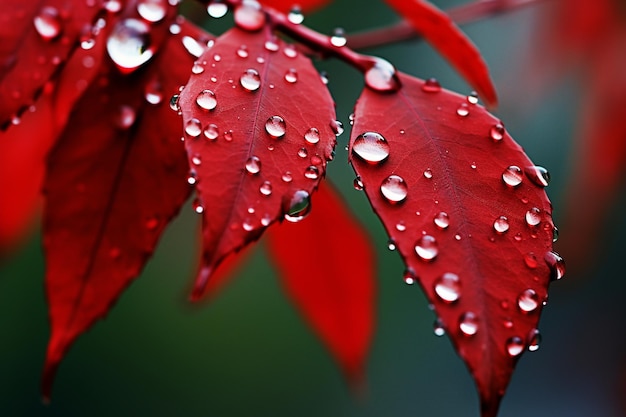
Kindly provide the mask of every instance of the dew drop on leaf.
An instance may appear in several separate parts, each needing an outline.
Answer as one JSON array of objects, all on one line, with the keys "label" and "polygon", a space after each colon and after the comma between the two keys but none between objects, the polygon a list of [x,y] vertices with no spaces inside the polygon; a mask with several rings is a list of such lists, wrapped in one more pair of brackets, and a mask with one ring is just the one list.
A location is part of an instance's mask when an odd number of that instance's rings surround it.
[{"label": "dew drop on leaf", "polygon": [[154,54],[154,47],[152,43],[149,26],[144,22],[137,19],[129,18],[120,21],[116,24],[108,38],[106,46],[107,50],[109,56],[120,70],[124,73],[132,72],[151,59]]},{"label": "dew drop on leaf", "polygon": [[403,221],[399,221],[396,225],[395,227],[397,231],[402,232],[404,232],[406,229],[406,225]]},{"label": "dew drop on leaf", "polygon": [[534,311],[538,307],[539,303],[539,298],[537,294],[534,290],[530,289],[525,289],[518,297],[517,302],[519,309],[523,312],[528,313]]},{"label": "dew drop on leaf", "polygon": [[403,277],[403,281],[408,285],[413,285],[416,281],[416,276],[415,272],[412,269],[408,268],[404,271]]},{"label": "dew drop on leaf", "polygon": [[515,357],[519,355],[523,352],[524,348],[524,344],[523,340],[519,337],[518,336],[514,336],[510,338],[509,338],[506,343],[506,350],[510,357]]},{"label": "dew drop on leaf", "polygon": [[272,193],[272,187],[271,182],[266,180],[261,185],[259,189],[260,193],[265,196],[270,196]]},{"label": "dew drop on leaf", "polygon": [[553,251],[549,251],[545,254],[544,258],[547,264],[550,268],[552,273],[552,279],[557,280],[562,279],[565,273],[565,263],[562,257],[557,253]]},{"label": "dew drop on leaf", "polygon": [[251,156],[251,157],[247,159],[245,166],[246,171],[250,174],[258,174],[261,170],[261,166],[262,166],[260,158],[256,156]]},{"label": "dew drop on leaf", "polygon": [[313,179],[314,180],[319,178],[319,172],[318,168],[312,165],[305,169],[304,176],[309,179]]},{"label": "dew drop on leaf", "polygon": [[363,190],[364,186],[364,185],[360,176],[357,176],[353,181],[353,186],[355,190],[359,191]]},{"label": "dew drop on leaf", "polygon": [[134,123],[136,118],[136,113],[134,109],[130,106],[127,105],[123,105],[119,107],[116,123],[117,126],[122,129],[127,129],[131,127]]},{"label": "dew drop on leaf", "polygon": [[457,109],[456,112],[458,116],[465,117],[469,115],[469,108],[467,103],[461,103]]},{"label": "dew drop on leaf", "polygon": [[219,130],[216,124],[209,124],[204,128],[203,132],[205,137],[210,140],[213,141],[217,139],[219,135]]},{"label": "dew drop on leaf", "polygon": [[470,104],[474,105],[478,103],[478,96],[476,92],[474,91],[472,91],[466,98],[467,102]]},{"label": "dew drop on leaf", "polygon": [[220,1],[212,1],[207,7],[207,13],[213,18],[218,19],[224,16],[225,16],[228,11],[228,6]]},{"label": "dew drop on leaf", "polygon": [[104,8],[109,12],[112,13],[116,13],[120,11],[122,7],[122,2],[119,0],[105,0],[103,4]]},{"label": "dew drop on leaf", "polygon": [[200,154],[194,154],[191,158],[191,163],[196,166],[202,165],[201,164],[202,159]]},{"label": "dew drop on leaf", "polygon": [[399,203],[405,200],[408,194],[408,188],[406,183],[403,178],[397,175],[390,175],[383,181],[380,187],[380,190],[384,198],[390,203],[394,204]]},{"label": "dew drop on leaf", "polygon": [[309,213],[311,209],[310,198],[309,193],[304,190],[297,190],[292,197],[290,201],[289,206],[284,215],[285,220],[292,222],[298,222],[305,218]]},{"label": "dew drop on leaf", "polygon": [[166,0],[140,0],[137,5],[137,10],[140,16],[147,21],[154,23],[161,21],[165,17],[167,10],[167,4]]},{"label": "dew drop on leaf", "polygon": [[546,168],[539,166],[528,166],[530,167],[525,167],[524,171],[526,175],[532,182],[541,187],[547,187],[550,181],[550,175]]},{"label": "dew drop on leaf", "polygon": [[525,216],[525,220],[528,226],[533,227],[534,227],[540,224],[541,220],[541,211],[538,207],[534,207],[527,211]]},{"label": "dew drop on leaf", "polygon": [[445,335],[445,330],[441,322],[442,321],[438,319],[434,321],[433,327],[433,331],[436,336],[440,337],[444,335]]},{"label": "dew drop on leaf", "polygon": [[330,123],[330,126],[333,131],[337,137],[341,135],[344,131],[343,124],[339,120],[335,120]]},{"label": "dew drop on leaf", "polygon": [[39,13],[34,17],[33,22],[36,31],[44,40],[49,41],[59,36],[62,29],[62,22],[58,11],[56,8],[48,6],[49,7],[43,7]]},{"label": "dew drop on leaf", "polygon": [[185,124],[185,133],[191,137],[197,137],[201,134],[202,130],[202,128],[201,124],[199,120],[195,118],[193,118],[188,120]]},{"label": "dew drop on leaf", "polygon": [[478,320],[476,316],[473,312],[467,312],[462,314],[459,320],[459,328],[462,333],[467,336],[472,336],[476,334],[478,330]]},{"label": "dew drop on leaf", "polygon": [[259,3],[255,0],[243,0],[241,4],[235,8],[234,17],[235,24],[242,29],[249,31],[255,31],[259,30],[264,26],[266,18],[264,13]]},{"label": "dew drop on leaf", "polygon": [[493,227],[496,232],[501,234],[507,232],[509,229],[509,225],[508,218],[505,216],[499,216],[494,222]]},{"label": "dew drop on leaf", "polygon": [[515,187],[519,186],[522,182],[523,177],[522,176],[522,171],[518,166],[512,165],[505,169],[502,175],[502,179],[506,185],[511,187]]},{"label": "dew drop on leaf", "polygon": [[286,126],[285,122],[283,118],[279,116],[272,116],[266,121],[265,125],[265,129],[267,133],[271,136],[275,138],[279,138],[285,135],[286,130]]},{"label": "dew drop on leaf", "polygon": [[430,168],[426,168],[428,169],[424,170],[423,175],[426,179],[432,179],[433,177],[433,173],[431,169]]},{"label": "dew drop on leaf", "polygon": [[528,350],[532,352],[536,351],[539,349],[541,341],[541,335],[538,329],[535,329],[531,330],[528,336]]},{"label": "dew drop on leaf", "polygon": [[267,40],[264,44],[264,48],[269,51],[272,52],[277,52],[280,48],[278,44],[275,39],[269,39],[271,40]]},{"label": "dew drop on leaf", "polygon": [[196,97],[196,104],[202,109],[207,111],[214,110],[217,105],[217,101],[216,96],[214,92],[210,90],[201,90]]},{"label": "dew drop on leaf", "polygon": [[223,136],[225,141],[229,142],[233,140],[233,132],[232,130],[228,130],[224,132]]},{"label": "dew drop on leaf", "polygon": [[192,207],[195,212],[199,214],[203,213],[204,211],[204,207],[200,202],[198,199],[195,199],[192,204]]},{"label": "dew drop on leaf", "polygon": [[461,293],[461,289],[460,282],[458,275],[450,272],[446,272],[440,277],[436,280],[434,288],[436,295],[443,301],[447,303],[452,303],[456,301],[460,298]]},{"label": "dew drop on leaf", "polygon": [[198,75],[203,73],[205,69],[204,66],[199,63],[194,63],[191,70],[193,74],[194,74]]},{"label": "dew drop on leaf", "polygon": [[308,156],[308,152],[306,148],[300,148],[297,153],[297,155],[301,158],[306,158]]},{"label": "dew drop on leaf", "polygon": [[247,58],[249,55],[248,49],[246,45],[242,45],[237,49],[236,53],[238,57],[243,58]]},{"label": "dew drop on leaf", "polygon": [[298,75],[296,70],[292,68],[288,70],[287,70],[284,77],[285,81],[286,81],[289,83],[296,83],[298,80]]},{"label": "dew drop on leaf", "polygon": [[531,269],[535,269],[538,265],[538,261],[536,255],[532,252],[528,252],[524,257],[524,261],[527,267]]},{"label": "dew drop on leaf", "polygon": [[502,140],[504,136],[505,132],[505,128],[504,127],[501,123],[497,123],[490,128],[490,132],[489,133],[490,137],[493,141],[498,142]]},{"label": "dew drop on leaf", "polygon": [[170,107],[173,111],[178,112],[180,111],[180,107],[178,103],[179,99],[179,95],[178,94],[174,94],[170,99],[169,104]]},{"label": "dew drop on leaf", "polygon": [[346,45],[347,41],[344,30],[341,28],[338,28],[334,29],[333,34],[330,39],[331,46],[332,45],[336,47],[342,47]]},{"label": "dew drop on leaf", "polygon": [[449,216],[446,212],[439,212],[433,219],[434,223],[438,228],[443,230],[448,228],[450,223]]},{"label": "dew drop on leaf", "polygon": [[283,50],[284,55],[288,57],[289,58],[293,58],[297,57],[298,53],[297,48],[296,50],[295,46],[289,44],[284,47]]},{"label": "dew drop on leaf", "polygon": [[284,173],[281,178],[283,182],[288,183],[289,183],[293,180],[293,176],[292,176],[291,172],[288,171]]},{"label": "dew drop on leaf", "polygon": [[414,250],[419,258],[424,261],[431,261],[435,259],[438,255],[439,251],[437,240],[433,236],[429,235],[424,235],[419,238],[415,244]]},{"label": "dew drop on leaf", "polygon": [[194,38],[190,36],[183,36],[182,43],[185,48],[190,55],[198,59],[204,52],[206,48],[199,42]]},{"label": "dew drop on leaf", "polygon": [[304,16],[299,6],[295,5],[297,6],[292,7],[287,17],[290,22],[297,25],[302,23],[304,20]]},{"label": "dew drop on leaf", "polygon": [[261,79],[259,74],[257,70],[253,69],[247,69],[240,77],[240,83],[246,90],[250,91],[254,91],[258,90],[261,84]]},{"label": "dew drop on leaf", "polygon": [[422,86],[422,90],[425,92],[430,93],[436,93],[440,91],[441,91],[441,86],[437,79],[433,78],[430,78],[426,80]]},{"label": "dew drop on leaf", "polygon": [[352,149],[352,153],[362,160],[371,164],[377,164],[383,162],[389,157],[390,151],[390,147],[386,139],[380,134],[376,132],[366,132],[359,135],[354,141]]},{"label": "dew drop on leaf", "polygon": [[365,72],[365,82],[368,87],[376,91],[385,92],[395,91],[400,88],[400,84],[397,78],[396,70],[391,63],[381,58],[376,58],[374,65]]},{"label": "dew drop on leaf", "polygon": [[163,96],[162,89],[160,83],[156,80],[152,80],[146,84],[144,92],[144,96],[146,101],[150,104],[156,105],[162,102]]},{"label": "dew drop on leaf", "polygon": [[305,141],[311,144],[316,144],[319,142],[320,138],[319,130],[317,128],[311,127],[304,135]]}]

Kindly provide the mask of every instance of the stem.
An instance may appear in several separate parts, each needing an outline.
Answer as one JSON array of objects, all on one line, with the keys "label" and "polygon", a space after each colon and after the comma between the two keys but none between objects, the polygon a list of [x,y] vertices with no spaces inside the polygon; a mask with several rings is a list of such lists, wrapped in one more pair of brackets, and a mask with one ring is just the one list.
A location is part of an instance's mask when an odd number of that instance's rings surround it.
[{"label": "stem", "polygon": [[[458,24],[465,24],[495,15],[515,10],[516,9],[538,3],[545,0],[479,0],[474,2],[451,8],[446,11],[452,20]],[[400,22],[386,27],[354,34],[347,37],[349,45],[355,49],[361,49],[386,45],[393,43],[411,40],[420,39],[421,37],[405,19]]]}]

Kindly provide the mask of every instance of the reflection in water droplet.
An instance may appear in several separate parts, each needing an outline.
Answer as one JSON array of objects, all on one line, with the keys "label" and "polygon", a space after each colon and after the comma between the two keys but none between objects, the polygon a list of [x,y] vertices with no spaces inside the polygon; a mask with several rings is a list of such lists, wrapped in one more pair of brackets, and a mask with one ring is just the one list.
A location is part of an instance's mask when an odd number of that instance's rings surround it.
[{"label": "reflection in water droplet", "polygon": [[62,22],[58,10],[53,7],[43,7],[33,20],[34,26],[37,32],[44,40],[48,41],[53,39],[60,35],[62,28]]},{"label": "reflection in water droplet", "polygon": [[305,141],[311,144],[315,144],[319,142],[320,138],[319,130],[313,127],[312,126],[304,135]]},{"label": "reflection in water droplet", "polygon": [[502,175],[502,178],[505,184],[511,187],[519,186],[522,182],[523,177],[521,169],[518,166],[512,165],[505,169]]},{"label": "reflection in water droplet", "polygon": [[305,169],[304,176],[309,179],[318,179],[319,177],[319,171],[317,167],[311,165]]},{"label": "reflection in water droplet", "polygon": [[260,159],[256,156],[251,156],[246,162],[245,167],[246,171],[251,174],[258,174],[261,170],[261,163]]},{"label": "reflection in water droplet", "polygon": [[258,90],[261,84],[260,74],[254,69],[247,69],[240,77],[240,83],[246,90],[250,91],[254,91]]},{"label": "reflection in water droplet", "polygon": [[381,58],[377,57],[374,65],[365,72],[365,82],[368,87],[376,91],[386,92],[399,90],[400,86],[400,82],[398,81],[395,67],[389,62]]},{"label": "reflection in water droplet", "polygon": [[289,206],[284,215],[285,220],[292,222],[298,222],[305,218],[309,213],[311,209],[310,198],[309,193],[304,190],[297,190],[294,194],[290,201]]},{"label": "reflection in water droplet", "polygon": [[558,280],[564,277],[565,271],[565,263],[562,257],[557,253],[553,251],[547,251],[544,258],[551,271],[553,280]]},{"label": "reflection in water droplet", "polygon": [[437,79],[433,78],[430,78],[426,80],[422,86],[422,90],[425,92],[430,93],[436,93],[442,90],[440,84]]},{"label": "reflection in water droplet", "polygon": [[218,0],[217,1],[213,0],[207,7],[207,13],[213,18],[214,18],[218,19],[224,16],[225,16],[228,11],[228,6],[224,3]]},{"label": "reflection in water droplet", "polygon": [[383,162],[389,157],[390,149],[388,142],[382,135],[376,132],[366,132],[359,135],[354,141],[352,148],[352,153],[357,156],[362,160],[371,164],[377,164]]},{"label": "reflection in water droplet", "polygon": [[419,258],[425,261],[431,261],[437,257],[439,252],[437,240],[433,236],[429,235],[424,235],[418,239],[414,247],[415,251]]},{"label": "reflection in water droplet", "polygon": [[448,228],[450,223],[449,216],[446,212],[439,212],[434,218],[433,220],[435,224],[438,228],[443,230]]},{"label": "reflection in water droplet", "polygon": [[525,219],[528,226],[533,227],[534,227],[540,224],[541,220],[541,211],[538,207],[534,207],[532,208],[526,212]]},{"label": "reflection in water droplet", "polygon": [[206,138],[212,141],[217,139],[219,135],[219,131],[218,127],[214,124],[208,124],[203,131],[204,134]]},{"label": "reflection in water droplet", "polygon": [[493,125],[490,129],[490,136],[493,141],[498,142],[502,140],[504,136],[505,132],[505,130],[504,126],[500,123]]},{"label": "reflection in water droplet", "polygon": [[137,6],[137,10],[140,16],[147,21],[154,23],[161,21],[165,17],[167,10],[167,4],[166,0],[140,0]]},{"label": "reflection in water droplet", "polygon": [[270,181],[264,181],[261,185],[259,189],[260,193],[265,196],[267,196],[271,195],[272,191],[272,186]]},{"label": "reflection in water droplet", "polygon": [[538,329],[534,329],[529,332],[528,339],[528,350],[532,352],[536,351],[539,349],[541,341],[541,335]]},{"label": "reflection in water droplet", "polygon": [[541,187],[547,187],[550,181],[550,175],[546,168],[539,166],[528,166],[530,167],[525,167],[524,171],[526,175],[532,182]]},{"label": "reflection in water droplet", "polygon": [[462,314],[459,320],[459,328],[462,333],[467,336],[472,336],[476,334],[478,330],[478,319],[473,312],[467,312]]},{"label": "reflection in water droplet", "polygon": [[144,22],[136,19],[128,18],[118,22],[113,29],[107,40],[107,51],[109,56],[120,70],[125,73],[132,72],[151,59],[154,53],[154,47],[152,44],[149,26]]},{"label": "reflection in water droplet", "polygon": [[291,172],[288,171],[284,173],[281,178],[285,183],[289,183],[293,180],[293,176],[292,176]]},{"label": "reflection in water droplet", "polygon": [[175,94],[176,95],[172,95],[172,96],[170,99],[169,105],[172,110],[176,112],[178,112],[180,111],[180,107],[178,103],[179,99],[179,95]]},{"label": "reflection in water droplet", "polygon": [[523,352],[524,348],[524,344],[523,340],[519,337],[518,336],[514,336],[510,338],[509,338],[506,343],[506,350],[510,357],[515,357],[519,355]]},{"label": "reflection in water droplet", "polygon": [[284,120],[279,116],[272,116],[266,121],[265,125],[265,129],[267,133],[271,136],[275,138],[279,138],[285,135],[286,129],[286,125]]},{"label": "reflection in water droplet", "polygon": [[450,272],[446,272],[440,277],[436,280],[434,288],[436,294],[441,300],[445,302],[450,303],[457,301],[460,297],[461,293],[461,288],[460,281],[458,275]]},{"label": "reflection in water droplet", "polygon": [[217,105],[217,100],[214,92],[210,90],[204,90],[197,94],[196,100],[196,104],[202,109],[208,111],[215,109]]},{"label": "reflection in water droplet", "polygon": [[507,232],[509,229],[509,225],[508,218],[505,216],[499,216],[494,222],[493,227],[496,232],[501,234]]},{"label": "reflection in water droplet", "polygon": [[403,178],[397,175],[390,175],[383,181],[380,187],[380,190],[383,196],[388,202],[393,204],[402,202],[406,199],[408,192],[408,187],[406,183]]},{"label": "reflection in water droplet", "polygon": [[332,45],[336,47],[342,47],[346,45],[347,41],[344,30],[341,28],[338,28],[334,29],[333,34],[330,39],[331,46]]},{"label": "reflection in water droplet", "polygon": [[298,75],[296,70],[292,68],[288,70],[287,70],[284,77],[285,81],[286,81],[289,83],[296,83],[298,79]]},{"label": "reflection in water droplet", "polygon": [[237,6],[234,12],[234,21],[237,26],[245,30],[252,31],[256,31],[262,28],[265,23],[265,15],[259,4],[256,0],[243,0],[241,4]]},{"label": "reflection in water droplet", "polygon": [[202,128],[201,124],[199,120],[195,118],[193,118],[188,120],[185,124],[185,133],[191,137],[197,137],[201,134],[202,130]]},{"label": "reflection in water droplet", "polygon": [[534,311],[538,307],[539,303],[539,298],[537,294],[534,290],[530,289],[525,289],[518,297],[518,305],[521,311],[527,313]]},{"label": "reflection in water droplet", "polygon": [[353,185],[355,190],[359,191],[363,190],[364,186],[364,185],[360,176],[357,176],[353,181]]}]

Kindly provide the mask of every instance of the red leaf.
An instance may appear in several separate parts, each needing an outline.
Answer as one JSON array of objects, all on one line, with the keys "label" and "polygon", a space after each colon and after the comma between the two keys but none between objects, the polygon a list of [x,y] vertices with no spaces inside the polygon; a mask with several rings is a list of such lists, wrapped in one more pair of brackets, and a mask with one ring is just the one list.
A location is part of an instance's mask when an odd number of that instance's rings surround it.
[{"label": "red leaf", "polygon": [[[409,274],[415,274],[457,351],[467,364],[477,384],[481,399],[483,416],[495,416],[519,354],[528,346],[536,328],[552,272],[544,257],[554,263],[558,258],[551,253],[553,228],[550,203],[542,187],[535,184],[541,178],[533,176],[532,163],[499,123],[480,106],[470,103],[463,97],[406,75],[400,74],[403,88],[395,94],[379,94],[365,88],[357,104],[350,146],[352,164],[363,182],[367,196],[405,262]],[[512,166],[526,170],[526,176],[516,170]]]},{"label": "red leaf", "polygon": [[329,0],[263,0],[260,2],[264,5],[274,8],[281,11],[285,13],[288,12],[294,8],[294,6],[298,6],[303,11],[310,11],[321,8],[329,2]]},{"label": "red leaf", "polygon": [[[293,210],[306,209],[309,197],[324,174],[327,161],[331,159],[336,140],[331,124],[335,117],[333,101],[310,60],[266,31],[250,33],[234,28],[218,39],[213,47],[198,59],[199,67],[181,94],[180,101],[185,127],[186,145],[192,168],[192,176],[197,181],[198,207],[203,209],[204,266],[196,282],[195,292],[199,295],[215,267],[230,253],[238,250],[261,235],[266,226]],[[308,142],[304,136],[311,131]]]},{"label": "red leaf", "polygon": [[386,0],[396,11],[405,17],[412,26],[446,58],[477,91],[482,98],[490,105],[495,105],[497,101],[497,95],[489,74],[488,68],[477,48],[454,23],[447,14],[430,4],[420,0]]},{"label": "red leaf", "polygon": [[329,185],[321,185],[313,200],[314,210],[308,218],[296,224],[286,222],[269,229],[268,240],[272,256],[280,271],[286,292],[321,339],[328,347],[348,377],[357,383],[363,376],[363,369],[373,333],[375,306],[375,275],[374,253],[368,237]]},{"label": "red leaf", "polygon": [[[205,37],[188,23],[183,23],[180,35],[170,37],[147,66],[130,75],[122,75],[109,60],[100,75],[86,92],[74,111],[62,136],[50,156],[45,186],[46,208],[44,223],[44,242],[47,264],[46,281],[52,331],[47,353],[43,384],[44,395],[48,396],[55,371],[64,354],[75,338],[106,313],[121,292],[140,272],[166,225],[177,212],[190,192],[185,180],[188,169],[184,149],[180,141],[180,119],[168,107],[166,97],[186,79],[193,60],[181,42],[184,36]],[[169,18],[157,26],[153,26],[152,31],[168,31]]]},{"label": "red leaf", "polygon": [[80,36],[91,36],[93,22],[100,11],[98,7],[89,6],[89,2],[69,2],[65,0],[30,1],[16,0],[3,0],[0,16],[0,87],[0,128],[5,129],[12,120],[17,121],[24,110],[34,103],[35,98],[42,90],[45,84],[65,62],[78,45]]}]

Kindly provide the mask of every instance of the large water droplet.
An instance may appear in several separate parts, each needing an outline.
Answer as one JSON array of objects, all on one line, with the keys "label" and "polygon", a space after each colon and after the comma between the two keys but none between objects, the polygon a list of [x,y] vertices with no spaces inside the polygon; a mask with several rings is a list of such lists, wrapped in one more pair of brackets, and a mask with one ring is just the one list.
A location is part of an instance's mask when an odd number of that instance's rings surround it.
[{"label": "large water droplet", "polygon": [[190,36],[182,36],[182,43],[185,48],[190,55],[196,58],[198,58],[203,54],[206,49],[204,45],[194,38]]},{"label": "large water droplet", "polygon": [[433,220],[435,224],[438,228],[443,230],[448,228],[450,223],[449,215],[445,212],[439,212],[434,218]]},{"label": "large water droplet", "polygon": [[529,332],[528,339],[528,350],[532,352],[536,351],[539,349],[541,341],[541,335],[538,329],[534,329]]},{"label": "large water droplet", "polygon": [[508,218],[505,216],[500,216],[495,220],[493,225],[494,229],[496,232],[501,234],[507,232],[509,229],[509,225]]},{"label": "large water droplet", "polygon": [[290,201],[289,206],[284,215],[285,220],[292,222],[298,222],[305,218],[309,213],[311,209],[310,198],[309,193],[304,190],[297,190],[294,194]]},{"label": "large water droplet", "polygon": [[261,168],[261,163],[260,159],[256,156],[251,156],[246,162],[245,167],[246,171],[251,174],[257,174],[260,172]]},{"label": "large water droplet", "polygon": [[237,6],[234,12],[234,20],[236,25],[241,28],[248,31],[255,31],[259,30],[264,26],[266,18],[264,13],[259,3],[255,0],[243,0],[241,4]]},{"label": "large water droplet", "polygon": [[240,76],[240,83],[246,90],[250,91],[254,91],[258,90],[261,84],[261,80],[258,71],[254,69],[248,69]]},{"label": "large water droplet", "polygon": [[541,220],[541,211],[538,207],[534,207],[532,208],[526,212],[525,219],[528,226],[533,227],[534,227],[540,224]]},{"label": "large water droplet", "polygon": [[299,6],[295,5],[297,6],[292,7],[287,17],[290,22],[297,25],[302,23],[304,20],[304,16]]},{"label": "large water droplet", "polygon": [[267,133],[271,136],[275,138],[279,138],[285,135],[286,130],[286,126],[285,122],[283,118],[279,116],[272,116],[266,121],[265,125],[265,129]]},{"label": "large water droplet", "polygon": [[523,340],[519,337],[518,336],[514,336],[510,338],[509,338],[506,343],[506,350],[510,357],[515,357],[519,355],[523,352],[524,348],[524,344]]},{"label": "large water droplet", "polygon": [[565,263],[562,257],[557,253],[553,251],[549,251],[545,254],[544,258],[547,264],[551,270],[553,280],[558,280],[564,277],[565,271]]},{"label": "large water droplet", "polygon": [[450,272],[446,272],[440,277],[436,280],[434,288],[435,292],[439,298],[445,302],[450,303],[457,301],[460,297],[461,293],[461,288],[460,281],[458,275]]},{"label": "large water droplet", "polygon": [[298,75],[296,69],[290,68],[292,69],[287,70],[284,77],[285,81],[286,81],[289,83],[296,83],[298,79]]},{"label": "large water droplet", "polygon": [[135,19],[129,18],[120,21],[116,24],[108,38],[107,43],[107,51],[109,56],[120,70],[125,73],[132,72],[151,59],[154,54],[154,47],[152,44],[149,26],[145,22]]},{"label": "large water droplet", "polygon": [[541,187],[547,187],[550,181],[550,175],[546,168],[539,166],[528,166],[530,167],[525,167],[524,171],[526,175],[532,182]]},{"label": "large water droplet", "polygon": [[166,0],[141,0],[137,5],[137,10],[141,17],[147,21],[154,23],[161,21],[165,17],[167,10],[167,4]]},{"label": "large water droplet", "polygon": [[459,320],[459,328],[462,333],[467,336],[472,336],[476,334],[478,330],[478,319],[476,315],[472,312],[467,312],[462,314]]},{"label": "large water droplet", "polygon": [[313,127],[312,126],[304,135],[305,141],[311,144],[315,144],[319,142],[320,138],[319,130]]},{"label": "large water droplet", "polygon": [[426,80],[422,86],[422,90],[425,92],[430,93],[436,93],[440,91],[441,91],[441,86],[437,79],[433,78],[430,78]]},{"label": "large water droplet", "polygon": [[390,151],[390,147],[386,139],[381,134],[374,132],[367,132],[360,134],[355,140],[352,149],[352,153],[364,161],[373,164],[377,164],[383,162],[389,157]]},{"label": "large water droplet", "polygon": [[347,41],[344,30],[341,28],[338,28],[334,29],[333,34],[330,39],[331,46],[332,45],[336,47],[342,47],[346,45]]},{"label": "large water droplet", "polygon": [[197,94],[196,100],[196,104],[202,109],[208,111],[215,109],[217,105],[217,100],[214,92],[210,90],[204,90]]},{"label": "large water droplet", "polygon": [[375,58],[376,60],[375,64],[365,72],[365,82],[368,87],[374,90],[383,92],[394,91],[398,90],[400,86],[400,82],[398,80],[395,67],[389,62],[381,58]]},{"label": "large water droplet", "polygon": [[502,140],[504,136],[505,132],[505,128],[504,127],[501,123],[497,123],[490,128],[490,136],[493,141],[498,142]]},{"label": "large water droplet", "polygon": [[193,118],[186,121],[185,126],[185,133],[191,137],[197,137],[201,134],[202,130],[201,122],[197,119]]},{"label": "large water droplet", "polygon": [[458,116],[465,117],[469,115],[469,108],[467,103],[461,103],[457,109],[456,112]]},{"label": "large water droplet", "polygon": [[219,19],[220,18],[224,16],[225,16],[228,11],[228,6],[224,3],[218,0],[219,1],[212,1],[207,7],[207,13],[213,18]]},{"label": "large water droplet", "polygon": [[216,124],[209,124],[204,128],[203,132],[206,138],[212,141],[217,139],[219,135],[219,130]]},{"label": "large water droplet", "polygon": [[521,170],[518,166],[512,165],[505,169],[502,175],[502,178],[505,184],[511,187],[516,187],[520,185],[522,181],[523,175]]},{"label": "large water droplet", "polygon": [[530,289],[525,289],[518,297],[517,302],[519,307],[522,312],[528,313],[536,310],[539,304],[539,298],[537,294],[534,290]]},{"label": "large water droplet", "polygon": [[62,22],[58,10],[53,7],[43,7],[33,20],[34,26],[37,32],[44,40],[49,41],[59,36],[62,30]]},{"label": "large water droplet", "polygon": [[388,202],[393,204],[402,202],[406,199],[408,192],[408,187],[406,183],[403,178],[397,175],[390,175],[383,181],[380,187],[380,190],[383,196]]},{"label": "large water droplet", "polygon": [[419,258],[425,261],[432,261],[437,257],[439,252],[437,240],[433,236],[429,235],[424,235],[417,240],[414,248],[416,253]]}]

